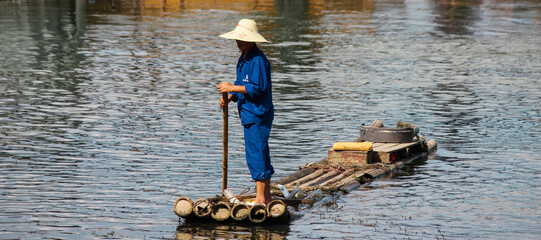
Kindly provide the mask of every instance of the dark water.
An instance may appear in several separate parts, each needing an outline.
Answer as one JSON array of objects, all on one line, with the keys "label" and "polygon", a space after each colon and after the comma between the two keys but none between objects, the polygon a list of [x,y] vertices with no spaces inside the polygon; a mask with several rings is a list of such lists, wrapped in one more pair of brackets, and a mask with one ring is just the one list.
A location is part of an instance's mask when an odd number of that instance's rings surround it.
[{"label": "dark water", "polygon": [[[340,1],[100,1],[21,1],[0,1],[0,239],[183,239],[188,238],[283,239],[539,239],[541,235],[541,102],[541,3],[535,0],[433,1],[424,0]],[[245,17],[257,20],[262,34],[273,44],[260,44],[272,63],[276,118],[270,142],[276,178],[288,175],[299,166],[322,159],[333,142],[354,140],[360,124],[380,119],[388,126],[400,120],[417,122],[426,138],[438,140],[439,151],[392,177],[371,183],[342,198],[333,206],[308,213],[288,226],[259,227],[182,224],[173,213],[172,206],[177,196],[212,197],[221,190],[222,118],[215,87],[221,80],[233,81],[237,52],[234,41],[217,38],[218,34],[231,30],[238,20]],[[230,110],[229,184],[235,193],[252,186],[244,159],[242,134],[236,110]]]}]

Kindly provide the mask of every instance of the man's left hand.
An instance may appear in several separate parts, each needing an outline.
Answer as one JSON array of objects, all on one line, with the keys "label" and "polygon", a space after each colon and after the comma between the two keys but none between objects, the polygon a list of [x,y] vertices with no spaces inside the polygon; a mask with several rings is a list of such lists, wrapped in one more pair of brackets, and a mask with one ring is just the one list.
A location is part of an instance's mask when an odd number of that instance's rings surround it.
[{"label": "man's left hand", "polygon": [[217,87],[220,93],[228,92],[232,92],[231,89],[232,86],[235,86],[228,82],[223,82],[219,84],[218,87]]}]

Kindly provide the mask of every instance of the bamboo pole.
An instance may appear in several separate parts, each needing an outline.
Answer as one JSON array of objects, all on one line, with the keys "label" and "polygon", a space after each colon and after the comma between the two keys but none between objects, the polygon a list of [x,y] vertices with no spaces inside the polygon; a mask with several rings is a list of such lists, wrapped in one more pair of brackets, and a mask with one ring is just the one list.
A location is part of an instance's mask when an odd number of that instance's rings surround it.
[{"label": "bamboo pole", "polygon": [[226,188],[227,189],[228,164],[228,94],[229,93],[225,92],[221,94],[224,101],[223,112],[223,175],[222,190],[222,194]]}]

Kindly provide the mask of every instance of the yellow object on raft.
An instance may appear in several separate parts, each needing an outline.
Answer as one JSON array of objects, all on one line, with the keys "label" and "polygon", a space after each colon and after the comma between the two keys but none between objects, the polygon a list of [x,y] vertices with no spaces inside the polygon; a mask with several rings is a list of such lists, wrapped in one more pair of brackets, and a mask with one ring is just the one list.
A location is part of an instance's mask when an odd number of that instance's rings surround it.
[{"label": "yellow object on raft", "polygon": [[372,142],[337,142],[333,144],[333,150],[338,150],[357,151],[372,151]]}]

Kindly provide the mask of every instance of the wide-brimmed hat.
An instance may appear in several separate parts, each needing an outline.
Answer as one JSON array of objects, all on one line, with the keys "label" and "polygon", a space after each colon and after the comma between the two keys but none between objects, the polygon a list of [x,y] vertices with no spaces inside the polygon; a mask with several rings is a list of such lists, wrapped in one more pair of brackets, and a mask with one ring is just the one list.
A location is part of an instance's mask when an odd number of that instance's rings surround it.
[{"label": "wide-brimmed hat", "polygon": [[230,39],[239,40],[247,42],[264,42],[271,43],[258,33],[258,29],[255,21],[250,19],[241,19],[238,23],[233,31],[219,35],[223,38]]}]

